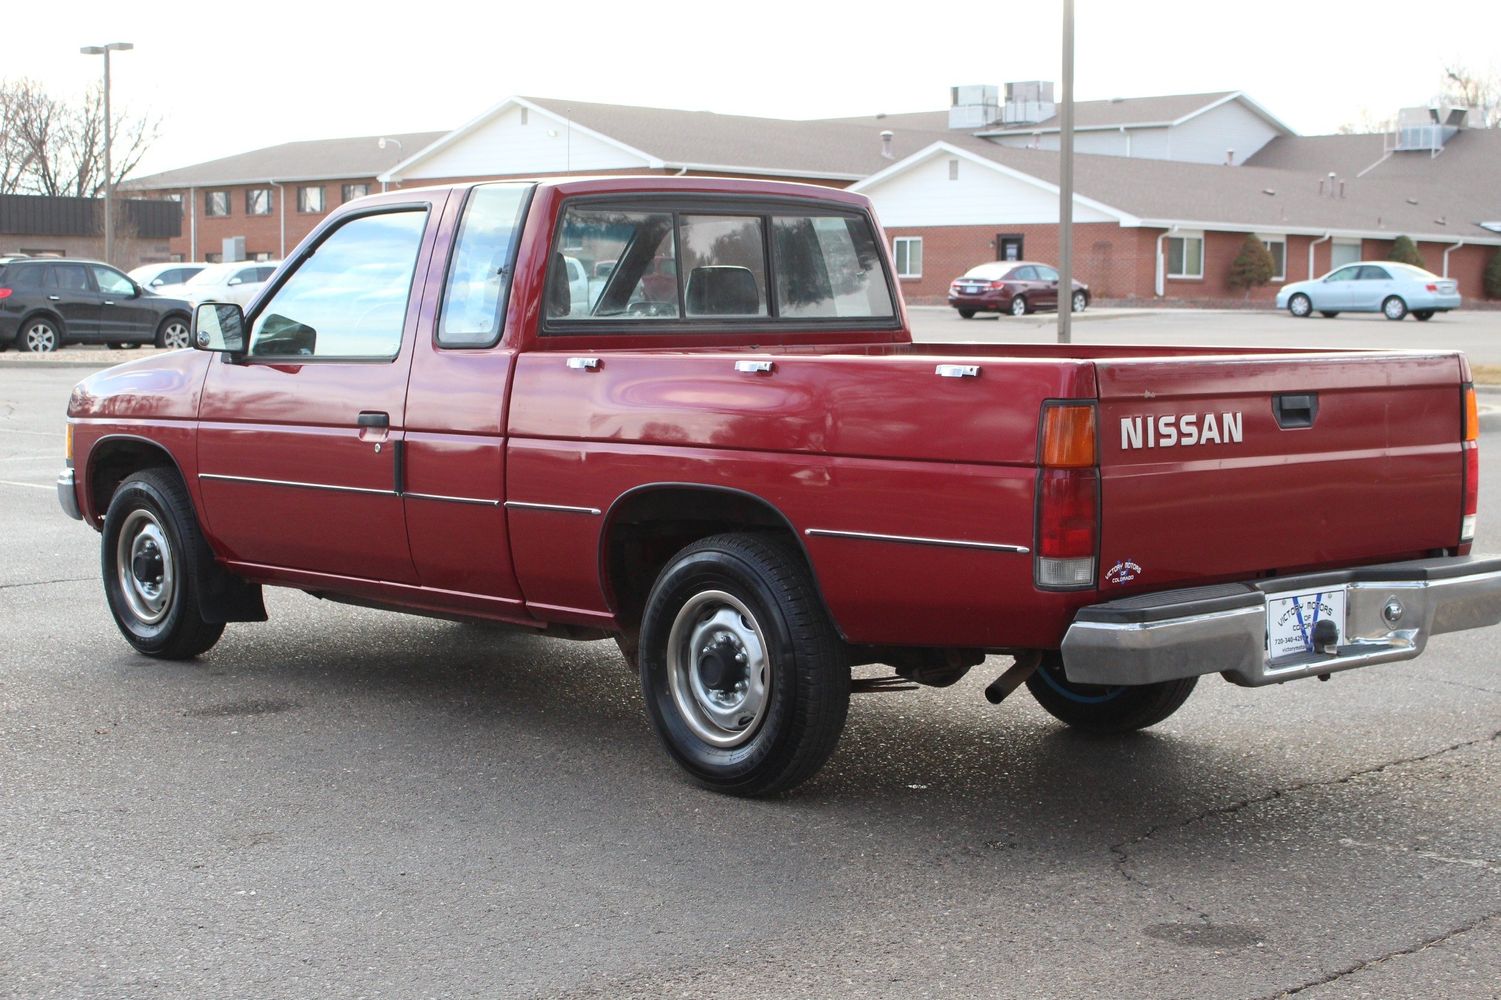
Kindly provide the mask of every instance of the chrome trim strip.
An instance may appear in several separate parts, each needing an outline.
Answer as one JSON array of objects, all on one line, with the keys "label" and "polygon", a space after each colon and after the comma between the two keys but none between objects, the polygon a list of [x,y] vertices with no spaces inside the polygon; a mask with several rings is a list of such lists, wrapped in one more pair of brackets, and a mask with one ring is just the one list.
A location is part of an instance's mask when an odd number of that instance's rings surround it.
[{"label": "chrome trim strip", "polygon": [[197,478],[222,481],[249,483],[307,489],[395,497],[400,495],[393,490],[389,490],[280,480],[228,475],[199,473]]},{"label": "chrome trim strip", "polygon": [[438,495],[427,494],[407,491],[402,494],[405,498],[485,506],[500,506],[501,501],[496,500]]},{"label": "chrome trim strip", "polygon": [[562,505],[512,501],[506,501],[503,506],[509,509],[521,509],[583,514],[595,516],[601,515],[602,511],[598,508]]},{"label": "chrome trim strip", "polygon": [[963,548],[1023,554],[1030,554],[1030,548],[1023,546],[965,540],[893,535],[873,533],[809,528],[804,533],[809,536],[868,540],[944,547]]}]

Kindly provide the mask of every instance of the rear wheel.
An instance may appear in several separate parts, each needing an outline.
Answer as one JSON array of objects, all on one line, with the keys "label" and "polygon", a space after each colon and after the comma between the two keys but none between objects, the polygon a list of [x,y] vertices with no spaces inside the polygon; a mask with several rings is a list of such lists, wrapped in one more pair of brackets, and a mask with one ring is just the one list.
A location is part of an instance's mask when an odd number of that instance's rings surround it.
[{"label": "rear wheel", "polygon": [[214,569],[213,557],[200,531],[187,492],[175,474],[163,469],[147,469],[127,477],[116,490],[106,514],[102,535],[102,574],[109,608],[122,634],[132,646],[145,655],[166,659],[189,659],[211,648],[221,636],[225,624],[204,622],[198,604],[198,582]]},{"label": "rear wheel", "polygon": [[1300,293],[1292,296],[1288,302],[1288,309],[1292,316],[1299,318],[1306,318],[1311,314],[1312,310],[1311,300],[1307,295]]},{"label": "rear wheel", "polygon": [[1319,313],[1326,318],[1334,318],[1339,315],[1338,311],[1322,310]]},{"label": "rear wheel", "polygon": [[1024,316],[1028,311],[1028,306],[1024,295],[1018,294],[1012,300],[1010,304],[1010,311],[1013,316]]},{"label": "rear wheel", "polygon": [[1388,320],[1399,321],[1405,317],[1408,311],[1406,303],[1399,296],[1390,296],[1382,303],[1382,312]]},{"label": "rear wheel", "polygon": [[957,312],[960,317],[967,320],[974,317],[976,313],[974,309],[958,309]]},{"label": "rear wheel", "polygon": [[1088,304],[1088,298],[1086,293],[1082,291],[1075,291],[1072,297],[1072,312],[1076,313],[1080,313],[1084,312]]},{"label": "rear wheel", "polygon": [[787,542],[750,534],[723,534],[689,545],[667,564],[651,590],[643,617],[638,657],[643,691],[650,719],[666,750],[696,783],[712,790],[749,797],[789,790],[813,775],[832,754],[846,718],[849,695],[849,671],[839,639],[822,605],[801,555]]},{"label": "rear wheel", "polygon": [[187,320],[178,316],[170,316],[163,320],[158,328],[155,339],[157,347],[171,349],[178,349],[190,347],[190,328]]},{"label": "rear wheel", "polygon": [[47,353],[57,350],[61,345],[61,334],[58,325],[52,320],[42,317],[34,317],[23,323],[17,338],[17,348],[35,353]]},{"label": "rear wheel", "polygon": [[1065,676],[1060,653],[1053,651],[1045,654],[1041,666],[1026,682],[1030,693],[1048,713],[1072,727],[1095,733],[1121,733],[1149,727],[1166,719],[1182,706],[1196,685],[1197,678],[1193,677],[1144,685],[1122,686],[1087,685],[1069,681]]},{"label": "rear wheel", "polygon": [[1412,314],[1417,321],[1429,321],[1434,315],[1434,310],[1415,310]]}]

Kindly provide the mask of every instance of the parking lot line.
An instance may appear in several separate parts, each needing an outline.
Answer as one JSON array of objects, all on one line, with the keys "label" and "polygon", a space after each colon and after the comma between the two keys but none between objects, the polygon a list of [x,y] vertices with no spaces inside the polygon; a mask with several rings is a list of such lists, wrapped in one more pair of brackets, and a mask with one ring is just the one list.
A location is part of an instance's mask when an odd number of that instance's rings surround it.
[{"label": "parking lot line", "polygon": [[55,484],[41,484],[4,480],[0,480],[0,485],[32,488],[37,489],[50,490],[55,488]]}]

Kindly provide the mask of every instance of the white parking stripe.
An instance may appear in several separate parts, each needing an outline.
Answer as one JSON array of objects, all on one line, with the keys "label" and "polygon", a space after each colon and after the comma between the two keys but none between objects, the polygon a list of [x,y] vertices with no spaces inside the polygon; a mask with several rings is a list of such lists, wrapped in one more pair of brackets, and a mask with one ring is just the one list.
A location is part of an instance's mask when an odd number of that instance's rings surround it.
[{"label": "white parking stripe", "polygon": [[51,490],[55,489],[55,485],[39,484],[4,480],[0,480],[0,485],[23,487],[46,490]]}]

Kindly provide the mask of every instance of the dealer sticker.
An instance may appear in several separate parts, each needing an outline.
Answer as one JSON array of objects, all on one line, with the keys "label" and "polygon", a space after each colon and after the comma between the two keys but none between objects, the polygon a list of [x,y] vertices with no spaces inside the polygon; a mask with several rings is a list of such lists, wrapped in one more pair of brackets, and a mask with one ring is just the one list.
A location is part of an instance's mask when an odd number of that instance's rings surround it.
[{"label": "dealer sticker", "polygon": [[1334,620],[1342,637],[1345,632],[1346,608],[1346,591],[1341,588],[1269,598],[1267,604],[1267,651],[1271,660],[1313,652],[1314,626],[1320,620]]}]

